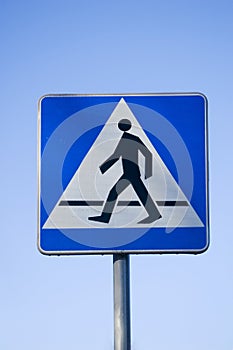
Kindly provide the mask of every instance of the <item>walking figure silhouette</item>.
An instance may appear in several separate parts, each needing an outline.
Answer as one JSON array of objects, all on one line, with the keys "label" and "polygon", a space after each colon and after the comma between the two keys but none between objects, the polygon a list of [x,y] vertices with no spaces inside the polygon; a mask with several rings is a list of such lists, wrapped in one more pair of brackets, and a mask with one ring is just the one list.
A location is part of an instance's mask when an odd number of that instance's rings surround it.
[{"label": "walking figure silhouette", "polygon": [[88,219],[94,221],[105,223],[109,222],[115,206],[118,196],[131,184],[138,197],[148,214],[149,215],[138,223],[141,224],[151,223],[161,218],[162,217],[156,205],[149,194],[142,180],[138,163],[139,151],[142,153],[145,158],[145,179],[146,179],[152,176],[152,154],[140,139],[139,137],[129,133],[127,131],[131,129],[131,122],[127,119],[121,119],[118,124],[118,128],[124,132],[113,154],[99,167],[102,174],[103,174],[116,162],[121,158],[123,169],[123,174],[111,189],[106,200],[104,207],[100,216],[89,217]]}]

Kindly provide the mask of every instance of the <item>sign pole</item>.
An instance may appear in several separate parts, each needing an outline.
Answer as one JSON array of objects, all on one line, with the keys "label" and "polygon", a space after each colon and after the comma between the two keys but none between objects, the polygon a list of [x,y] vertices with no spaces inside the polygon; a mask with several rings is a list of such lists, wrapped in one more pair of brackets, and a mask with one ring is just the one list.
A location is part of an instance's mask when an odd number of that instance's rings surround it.
[{"label": "sign pole", "polygon": [[131,346],[130,317],[130,259],[129,254],[113,254],[113,264],[114,286],[114,350],[130,350]]}]

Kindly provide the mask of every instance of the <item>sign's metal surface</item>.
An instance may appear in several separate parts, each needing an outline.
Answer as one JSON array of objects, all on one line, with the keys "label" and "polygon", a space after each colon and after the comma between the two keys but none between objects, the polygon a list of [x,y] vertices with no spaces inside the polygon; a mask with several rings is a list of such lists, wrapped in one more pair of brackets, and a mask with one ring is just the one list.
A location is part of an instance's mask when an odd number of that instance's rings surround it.
[{"label": "sign's metal surface", "polygon": [[121,252],[128,253],[199,253],[205,251],[209,245],[208,220],[207,100],[204,95],[197,93],[190,94],[138,94],[116,95],[48,95],[41,98],[39,104],[39,203],[38,244],[41,252],[47,254],[100,254]]}]

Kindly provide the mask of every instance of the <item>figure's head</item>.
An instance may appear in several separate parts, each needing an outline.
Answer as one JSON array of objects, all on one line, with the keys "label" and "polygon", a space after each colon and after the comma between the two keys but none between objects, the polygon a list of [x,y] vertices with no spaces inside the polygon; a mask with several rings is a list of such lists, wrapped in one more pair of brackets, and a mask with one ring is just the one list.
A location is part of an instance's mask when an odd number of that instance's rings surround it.
[{"label": "figure's head", "polygon": [[130,130],[131,126],[131,124],[130,120],[126,119],[123,119],[119,121],[118,124],[118,128],[122,131],[126,131]]}]

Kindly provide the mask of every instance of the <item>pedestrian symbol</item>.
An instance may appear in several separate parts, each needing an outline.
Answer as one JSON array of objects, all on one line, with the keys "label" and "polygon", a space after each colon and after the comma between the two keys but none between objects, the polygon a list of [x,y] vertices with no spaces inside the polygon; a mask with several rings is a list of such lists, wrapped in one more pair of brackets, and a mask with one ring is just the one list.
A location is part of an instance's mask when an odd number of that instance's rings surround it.
[{"label": "pedestrian symbol", "polygon": [[75,229],[79,228],[88,229],[93,227],[97,229],[110,228],[137,228],[144,227],[167,228],[204,227],[203,223],[162,159],[148,137],[124,98],[122,98],[118,103],[98,136],[78,168],[44,224],[42,229]]},{"label": "pedestrian symbol", "polygon": [[129,185],[131,185],[148,213],[148,217],[140,221],[139,223],[150,223],[161,218],[159,211],[148,192],[141,178],[140,170],[138,164],[138,154],[139,150],[145,157],[145,179],[146,179],[152,176],[152,154],[146,147],[140,138],[127,132],[127,131],[131,129],[131,122],[127,119],[121,119],[118,124],[118,128],[124,132],[114,152],[100,167],[101,172],[103,174],[117,161],[121,158],[123,169],[123,174],[117,181],[110,191],[102,212],[100,216],[89,217],[90,220],[108,223],[110,219],[118,197]]}]

